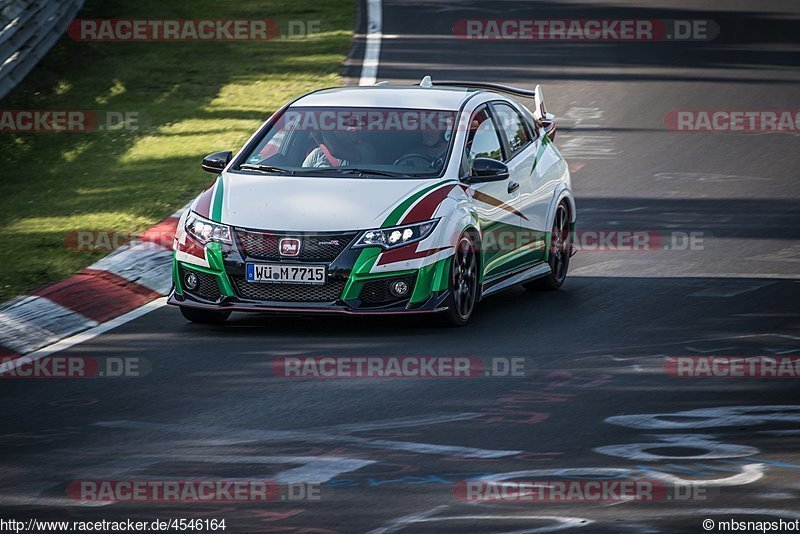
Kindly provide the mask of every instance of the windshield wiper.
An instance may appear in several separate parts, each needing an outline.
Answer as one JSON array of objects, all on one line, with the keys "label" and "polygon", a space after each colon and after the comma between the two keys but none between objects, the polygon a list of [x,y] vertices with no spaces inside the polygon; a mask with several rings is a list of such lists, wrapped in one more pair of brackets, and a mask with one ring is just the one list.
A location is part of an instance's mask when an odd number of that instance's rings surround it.
[{"label": "windshield wiper", "polygon": [[386,171],[373,169],[347,168],[342,170],[343,173],[350,174],[369,175],[386,176],[390,177],[403,176],[409,176],[409,174],[390,171]]},{"label": "windshield wiper", "polygon": [[296,171],[294,171],[280,167],[268,165],[243,163],[239,167],[240,169],[251,170],[268,173],[272,173],[287,174],[294,175]]},{"label": "windshield wiper", "polygon": [[319,167],[317,168],[305,168],[300,172],[303,174],[311,174],[327,172],[331,172],[340,174],[364,176],[370,175],[391,177],[406,176],[409,174],[396,172],[372,169],[350,168],[324,167]]}]

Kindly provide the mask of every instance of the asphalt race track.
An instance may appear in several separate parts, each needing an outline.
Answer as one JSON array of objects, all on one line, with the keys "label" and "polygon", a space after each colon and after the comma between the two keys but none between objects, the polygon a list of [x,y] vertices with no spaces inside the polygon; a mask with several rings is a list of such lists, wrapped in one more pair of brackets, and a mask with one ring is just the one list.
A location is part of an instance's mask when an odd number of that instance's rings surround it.
[{"label": "asphalt race track", "polygon": [[[669,356],[800,356],[800,136],[790,133],[723,133],[670,131],[663,118],[674,110],[796,109],[800,92],[799,3],[777,0],[748,3],[689,0],[662,2],[385,0],[379,79],[408,83],[422,78],[493,81],[529,87],[542,83],[549,111],[558,116],[557,144],[571,163],[580,231],[646,231],[663,239],[651,251],[583,250],[572,259],[570,277],[561,292],[537,293],[515,288],[484,300],[468,328],[440,329],[422,319],[292,318],[235,315],[224,328],[189,325],[175,308],[165,306],[64,352],[73,356],[143,358],[149,372],[140,377],[81,380],[7,380],[2,382],[0,509],[4,518],[87,519],[225,518],[228,532],[543,532],[580,529],[585,532],[702,532],[701,521],[800,519],[800,396],[797,379],[678,378],[664,371]],[[322,480],[320,500],[264,503],[209,504],[117,503],[93,507],[66,497],[70,480],[192,478]],[[453,35],[453,24],[462,18],[613,19],[714,19],[721,33],[714,41],[608,42],[468,41]],[[521,471],[540,478],[641,477],[694,484],[703,490],[692,498],[642,502],[463,502],[452,488],[464,479]],[[278,357],[301,356],[459,356],[525,358],[527,376],[459,379],[301,379],[274,376],[269,363]],[[357,84],[362,46],[356,46],[347,72]],[[670,240],[681,235],[694,235],[692,248]]]}]

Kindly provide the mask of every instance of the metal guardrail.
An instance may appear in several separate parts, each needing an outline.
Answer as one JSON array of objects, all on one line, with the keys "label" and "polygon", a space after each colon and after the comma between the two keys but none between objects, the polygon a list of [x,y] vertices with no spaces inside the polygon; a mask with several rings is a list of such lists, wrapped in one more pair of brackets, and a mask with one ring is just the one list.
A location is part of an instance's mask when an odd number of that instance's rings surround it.
[{"label": "metal guardrail", "polygon": [[70,22],[83,5],[84,0],[0,0],[0,99],[6,96],[35,66],[63,34]]}]

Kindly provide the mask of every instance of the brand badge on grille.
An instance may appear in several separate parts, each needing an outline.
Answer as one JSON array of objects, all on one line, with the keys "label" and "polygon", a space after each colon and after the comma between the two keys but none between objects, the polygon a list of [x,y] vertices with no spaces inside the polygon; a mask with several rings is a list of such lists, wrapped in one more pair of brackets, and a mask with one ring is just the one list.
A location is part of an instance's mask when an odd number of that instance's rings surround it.
[{"label": "brand badge on grille", "polygon": [[279,240],[279,251],[280,255],[285,256],[298,256],[300,252],[301,242],[299,239],[293,238],[284,238]]}]

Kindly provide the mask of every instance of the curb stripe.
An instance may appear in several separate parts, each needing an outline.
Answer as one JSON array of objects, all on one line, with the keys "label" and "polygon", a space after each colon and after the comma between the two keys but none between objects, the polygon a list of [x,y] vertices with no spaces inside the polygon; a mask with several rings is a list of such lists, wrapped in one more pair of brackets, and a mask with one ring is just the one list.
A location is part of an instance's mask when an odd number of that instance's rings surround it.
[{"label": "curb stripe", "polygon": [[[177,222],[188,205],[146,231],[139,241],[124,246],[87,268],[64,280],[40,288],[31,293],[0,304],[0,357],[10,358],[47,351],[54,352],[83,341],[139,316],[165,303],[160,296],[167,293],[171,287],[171,249]],[[0,374],[11,368],[9,363],[0,365]]]},{"label": "curb stripe", "polygon": [[0,312],[0,325],[2,325],[2,329],[0,329],[0,342],[4,346],[17,353],[23,354],[35,350],[38,346],[36,340],[40,340],[42,346],[52,342],[58,339],[55,333],[39,327],[33,322],[25,321],[20,319],[13,314],[4,312]]},{"label": "curb stripe", "polygon": [[[75,345],[88,341],[101,334],[144,315],[165,305],[166,299],[161,297],[112,320],[71,336],[62,339],[36,350],[36,351],[26,355],[26,359],[21,362],[29,361],[35,361],[41,358],[69,348]],[[0,364],[0,375],[20,366],[22,364],[13,360]]]},{"label": "curb stripe", "polygon": [[97,325],[97,322],[62,306],[44,297],[34,296],[25,296],[10,302],[0,312],[0,323],[3,327],[0,331],[0,344],[19,353],[24,354],[75,333]]},{"label": "curb stripe", "polygon": [[157,244],[167,249],[172,247],[179,218],[173,217],[169,217],[146,231],[142,234],[141,239],[142,241]]},{"label": "curb stripe", "polygon": [[110,320],[142,305],[160,296],[158,293],[138,284],[134,283],[111,272],[91,269],[87,269],[69,278],[38,290],[34,295],[44,297],[64,307],[100,323]]},{"label": "curb stripe", "polygon": [[171,267],[172,251],[151,243],[139,243],[133,247],[116,252],[94,264],[92,269],[108,271],[120,277],[143,286],[162,295],[167,295],[171,286]]}]

